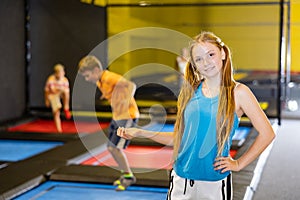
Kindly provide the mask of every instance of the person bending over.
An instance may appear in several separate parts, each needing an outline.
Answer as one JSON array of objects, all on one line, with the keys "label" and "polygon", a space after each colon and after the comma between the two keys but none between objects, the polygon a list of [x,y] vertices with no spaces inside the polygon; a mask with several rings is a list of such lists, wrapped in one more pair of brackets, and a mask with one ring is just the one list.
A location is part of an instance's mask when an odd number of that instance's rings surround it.
[{"label": "person bending over", "polygon": [[139,111],[134,97],[136,86],[133,82],[127,80],[122,76],[116,73],[103,69],[102,65],[99,59],[89,54],[81,59],[78,65],[78,72],[84,77],[86,81],[96,84],[102,94],[101,99],[106,99],[110,103],[112,110],[112,119],[109,128],[109,135],[108,150],[119,166],[122,174],[113,184],[117,186],[115,190],[120,191],[125,190],[129,186],[135,183],[136,179],[129,165],[126,155],[123,151],[129,144],[130,141],[119,137],[117,131],[119,127],[132,127],[136,126],[139,116]]}]

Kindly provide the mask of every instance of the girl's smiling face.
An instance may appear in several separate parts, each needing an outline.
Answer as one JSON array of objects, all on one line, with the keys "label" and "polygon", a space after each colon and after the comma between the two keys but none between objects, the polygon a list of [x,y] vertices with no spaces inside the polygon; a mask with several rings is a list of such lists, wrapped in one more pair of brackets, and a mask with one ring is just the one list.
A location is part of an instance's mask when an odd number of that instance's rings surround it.
[{"label": "girl's smiling face", "polygon": [[203,76],[207,78],[214,77],[220,74],[221,71],[223,66],[223,61],[225,58],[225,53],[223,49],[224,48],[220,49],[218,47],[211,43],[207,42],[202,42],[195,44],[195,45],[192,49],[192,56],[193,62],[196,68]]}]

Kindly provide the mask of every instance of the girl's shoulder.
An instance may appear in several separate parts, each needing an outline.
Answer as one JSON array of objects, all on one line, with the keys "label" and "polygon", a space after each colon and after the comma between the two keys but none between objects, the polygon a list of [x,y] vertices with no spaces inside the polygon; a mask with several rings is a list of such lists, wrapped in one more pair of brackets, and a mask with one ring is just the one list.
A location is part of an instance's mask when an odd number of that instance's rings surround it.
[{"label": "girl's shoulder", "polygon": [[244,100],[248,98],[253,95],[253,94],[249,87],[242,83],[236,82],[235,88],[234,89],[234,93],[236,101],[240,100]]},{"label": "girl's shoulder", "polygon": [[249,100],[251,101],[252,98],[250,97],[252,96],[251,93],[252,93],[250,89],[245,84],[237,82],[235,87],[234,90],[235,106],[238,117],[241,117],[244,113],[243,109],[241,109],[245,106],[245,102],[246,104],[250,101]]},{"label": "girl's shoulder", "polygon": [[248,86],[245,85],[245,84],[238,82],[236,82],[235,85],[234,91],[236,92],[237,91],[242,91],[250,89],[248,87]]}]

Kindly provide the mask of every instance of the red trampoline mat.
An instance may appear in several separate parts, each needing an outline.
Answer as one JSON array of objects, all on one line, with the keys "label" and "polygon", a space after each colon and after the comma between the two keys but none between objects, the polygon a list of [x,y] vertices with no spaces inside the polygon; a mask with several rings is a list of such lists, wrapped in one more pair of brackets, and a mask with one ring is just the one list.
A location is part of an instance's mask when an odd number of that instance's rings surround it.
[{"label": "red trampoline mat", "polygon": [[[134,168],[143,168],[164,169],[172,169],[172,155],[173,149],[170,147],[147,146],[137,146],[131,145],[124,151],[127,156],[128,160],[130,166]],[[107,150],[94,156],[86,160],[81,163],[83,165],[91,165],[108,166],[112,166],[116,168],[117,164],[112,157],[110,153]],[[230,154],[233,158],[236,154],[237,150],[230,150]]]},{"label": "red trampoline mat", "polygon": [[[146,146],[138,146],[132,145],[125,149],[124,151],[127,156],[128,160],[130,166],[134,168],[144,168],[165,169],[171,169],[172,148],[168,147]],[[89,158],[81,163],[83,165],[91,165],[108,166],[112,166],[116,168],[117,164],[112,157],[110,153],[107,150],[94,156]]]},{"label": "red trampoline mat", "polygon": [[[74,121],[62,121],[62,124],[63,134],[67,134],[88,133],[92,133],[108,127],[109,123],[110,122],[100,123],[90,122],[80,121],[76,121],[76,127]],[[28,123],[17,125],[18,126],[8,128],[8,131],[13,132],[31,132],[52,133],[57,133],[57,131],[53,120],[43,120],[39,119]]]}]

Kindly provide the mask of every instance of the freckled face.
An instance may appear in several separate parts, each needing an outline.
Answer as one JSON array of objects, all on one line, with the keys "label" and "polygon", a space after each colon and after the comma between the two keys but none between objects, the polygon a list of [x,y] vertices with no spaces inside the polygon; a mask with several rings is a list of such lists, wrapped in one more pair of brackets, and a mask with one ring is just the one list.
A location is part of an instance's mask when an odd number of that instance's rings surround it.
[{"label": "freckled face", "polygon": [[223,49],[220,50],[218,47],[211,43],[207,42],[200,42],[195,45],[192,50],[192,58],[195,64],[197,69],[203,76],[208,78],[213,77],[220,75],[223,66],[223,62],[222,62],[225,58],[225,53]]}]

